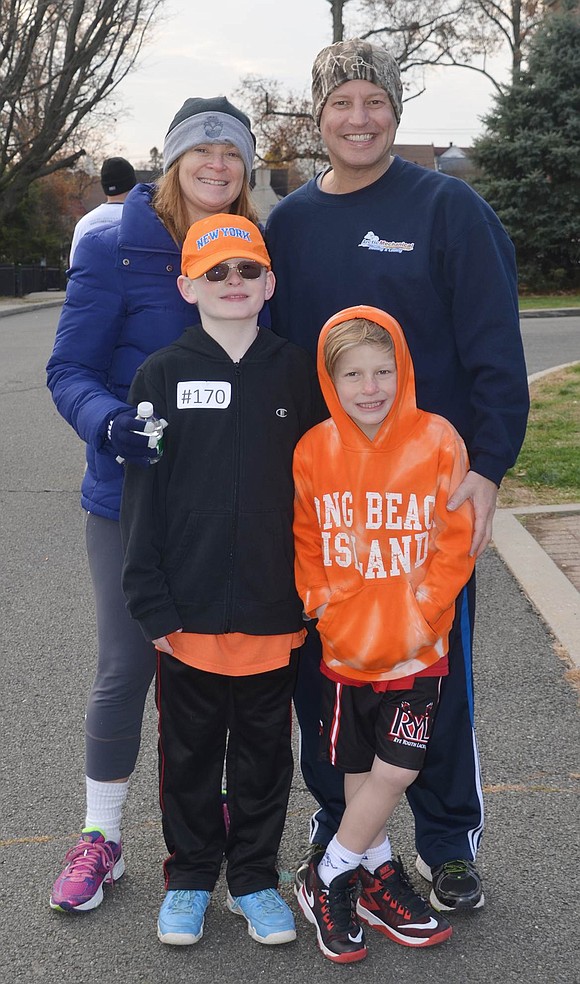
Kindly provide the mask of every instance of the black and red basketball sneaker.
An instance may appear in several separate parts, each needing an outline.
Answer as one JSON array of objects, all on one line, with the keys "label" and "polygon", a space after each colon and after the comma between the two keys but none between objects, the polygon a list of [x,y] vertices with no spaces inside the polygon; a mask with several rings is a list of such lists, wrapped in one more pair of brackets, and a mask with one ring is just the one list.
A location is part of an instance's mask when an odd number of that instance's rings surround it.
[{"label": "black and red basketball sneaker", "polygon": [[357,890],[358,871],[348,871],[334,878],[329,887],[326,887],[318,875],[316,861],[310,861],[304,881],[297,895],[299,904],[307,920],[316,926],[318,945],[324,956],[335,963],[347,963],[359,961],[365,958],[367,954],[363,929],[357,919],[355,894]]},{"label": "black and red basketball sneaker", "polygon": [[362,888],[356,911],[362,920],[396,942],[409,947],[424,947],[436,945],[448,939],[452,933],[452,928],[448,921],[431,907],[413,888],[400,859],[387,861],[373,873],[368,872],[362,865],[359,869],[359,876]]}]

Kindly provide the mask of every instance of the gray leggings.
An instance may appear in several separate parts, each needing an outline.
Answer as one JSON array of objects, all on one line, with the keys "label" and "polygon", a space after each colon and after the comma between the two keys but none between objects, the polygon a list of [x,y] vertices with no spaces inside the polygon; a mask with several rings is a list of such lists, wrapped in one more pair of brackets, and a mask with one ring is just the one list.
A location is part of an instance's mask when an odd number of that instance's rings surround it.
[{"label": "gray leggings", "polygon": [[126,608],[121,585],[121,576],[123,556],[119,523],[90,513],[86,522],[86,544],[95,597],[98,641],[98,659],[96,675],[89,697],[86,716],[86,775],[97,781],[111,781],[129,776],[134,770],[139,751],[144,703],[157,666],[154,646],[146,641],[137,622],[132,620]]}]

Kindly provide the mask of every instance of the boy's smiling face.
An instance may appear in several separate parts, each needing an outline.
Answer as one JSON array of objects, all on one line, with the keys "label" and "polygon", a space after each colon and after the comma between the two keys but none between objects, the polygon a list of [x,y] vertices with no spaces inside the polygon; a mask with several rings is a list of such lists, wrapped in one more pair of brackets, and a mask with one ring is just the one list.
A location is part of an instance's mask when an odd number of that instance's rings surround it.
[{"label": "boy's smiling face", "polygon": [[337,359],[333,373],[333,381],[341,406],[369,439],[373,439],[390,410],[395,400],[397,389],[397,372],[394,352],[377,345],[363,342],[344,351]]},{"label": "boy's smiling face", "polygon": [[258,279],[245,279],[238,273],[237,264],[243,262],[244,258],[234,256],[226,261],[229,265],[229,271],[225,280],[210,283],[204,275],[193,279],[182,276],[178,278],[178,285],[184,299],[190,303],[197,304],[201,315],[213,323],[228,321],[239,321],[244,322],[257,317],[263,306],[265,301],[270,299],[274,291],[275,283],[275,275],[264,267]]}]

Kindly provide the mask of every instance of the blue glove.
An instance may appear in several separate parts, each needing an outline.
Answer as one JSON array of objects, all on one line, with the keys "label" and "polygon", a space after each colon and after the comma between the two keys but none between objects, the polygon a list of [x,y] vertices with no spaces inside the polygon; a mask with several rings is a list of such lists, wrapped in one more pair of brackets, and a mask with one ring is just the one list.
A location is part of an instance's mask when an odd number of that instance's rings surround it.
[{"label": "blue glove", "polygon": [[124,460],[145,467],[149,466],[150,460],[157,457],[158,453],[157,448],[148,448],[149,435],[143,432],[147,421],[136,418],[136,409],[133,408],[119,413],[109,421],[107,432],[107,440],[119,460]]}]

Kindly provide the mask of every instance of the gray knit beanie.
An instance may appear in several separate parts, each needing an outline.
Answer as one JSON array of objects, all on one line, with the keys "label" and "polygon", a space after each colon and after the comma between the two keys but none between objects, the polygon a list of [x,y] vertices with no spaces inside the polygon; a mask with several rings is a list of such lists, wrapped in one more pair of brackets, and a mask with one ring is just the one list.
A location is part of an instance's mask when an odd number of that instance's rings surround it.
[{"label": "gray knit beanie", "polygon": [[225,96],[210,98],[188,98],[172,121],[165,139],[163,153],[165,174],[173,162],[189,149],[204,143],[231,143],[237,148],[243,159],[247,178],[250,178],[255,152],[256,140],[251,130],[249,118],[229,102]]}]

